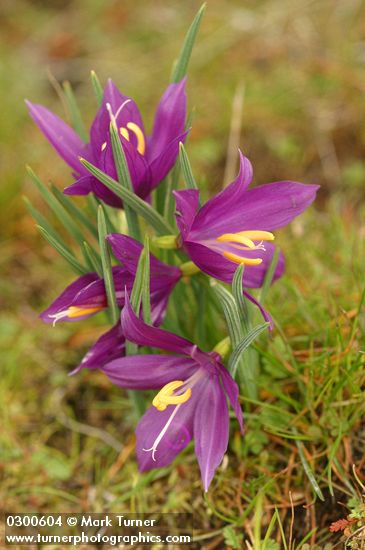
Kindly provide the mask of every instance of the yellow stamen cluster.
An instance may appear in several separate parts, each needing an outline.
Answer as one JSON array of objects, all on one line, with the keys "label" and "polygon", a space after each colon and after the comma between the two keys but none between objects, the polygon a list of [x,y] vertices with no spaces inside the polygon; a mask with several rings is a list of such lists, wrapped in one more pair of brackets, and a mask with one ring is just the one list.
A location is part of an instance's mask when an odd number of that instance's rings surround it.
[{"label": "yellow stamen cluster", "polygon": [[82,308],[75,306],[70,306],[67,311],[67,316],[71,318],[74,318],[95,313],[104,309],[102,306],[98,306],[92,307]]},{"label": "yellow stamen cluster", "polygon": [[[126,127],[120,127],[119,131],[122,137],[123,137],[128,141],[130,141],[130,134],[128,130],[134,133],[137,139],[137,151],[143,156],[145,152],[145,140],[144,135],[142,131],[138,125],[132,122],[128,122]],[[107,142],[104,142],[101,147],[101,151],[104,151],[107,146]]]},{"label": "yellow stamen cluster", "polygon": [[[217,238],[217,241],[222,242],[227,242],[232,244],[232,246],[240,250],[264,250],[263,241],[271,241],[275,238],[272,232],[256,230],[251,230],[235,233],[229,233],[223,234]],[[233,252],[223,251],[223,256],[234,263],[252,266],[261,264],[263,260],[260,258],[251,258],[243,257],[237,254],[231,253]],[[257,245],[253,242],[258,240],[261,242]]]},{"label": "yellow stamen cluster", "polygon": [[191,396],[191,389],[189,388],[183,393],[179,395],[174,394],[173,392],[184,384],[184,381],[177,380],[169,383],[165,385],[155,397],[152,402],[152,404],[157,410],[162,411],[166,409],[168,405],[173,404],[178,405],[186,402]]}]

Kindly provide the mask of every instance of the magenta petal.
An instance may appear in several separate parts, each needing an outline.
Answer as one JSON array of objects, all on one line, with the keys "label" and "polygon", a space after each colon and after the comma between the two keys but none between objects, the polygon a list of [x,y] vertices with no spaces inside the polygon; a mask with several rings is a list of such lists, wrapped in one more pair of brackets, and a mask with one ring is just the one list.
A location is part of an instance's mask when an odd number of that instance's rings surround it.
[{"label": "magenta petal", "polygon": [[[110,119],[110,115],[106,105],[110,104],[113,113],[115,116],[120,108],[119,116],[118,114],[116,121],[118,128],[126,126],[128,122],[132,122],[138,125],[144,134],[143,122],[136,103],[129,97],[122,94],[110,78],[105,87],[102,103],[91,127],[90,136],[94,154],[97,158],[109,134]],[[124,106],[120,109],[123,104]]]},{"label": "magenta petal", "polygon": [[259,301],[254,298],[251,294],[245,291],[243,291],[243,295],[257,307],[258,307],[265,321],[269,323],[269,327],[268,327],[271,332],[272,328],[273,330],[274,324],[273,320],[269,312],[261,305]]},{"label": "magenta petal", "polygon": [[167,88],[162,97],[157,108],[154,123],[152,134],[149,139],[148,148],[148,158],[150,162],[156,159],[161,155],[171,142],[184,133],[186,116],[186,91],[185,93],[186,77],[178,83],[170,84]]},{"label": "magenta petal", "polygon": [[[111,245],[113,253],[117,260],[119,260],[131,273],[136,274],[140,255],[144,247],[140,242],[126,235],[114,233],[108,235],[107,239]],[[179,268],[175,266],[171,266],[164,263],[151,254],[150,257],[150,266],[151,282],[157,284],[159,280],[163,279],[179,280],[181,276],[181,272]]]},{"label": "magenta petal", "polygon": [[84,357],[78,367],[69,374],[71,375],[75,374],[83,368],[89,368],[91,369],[102,368],[105,364],[110,362],[125,355],[125,339],[121,325],[119,322],[114,327],[102,335],[90,349]]},{"label": "magenta petal", "polygon": [[[150,168],[144,156],[140,154],[134,146],[128,141],[121,136],[121,141],[127,162],[130,175],[134,190],[138,196],[145,198],[150,192],[150,181],[151,177],[150,172]],[[111,144],[110,136],[108,135],[106,139],[107,146],[104,151],[101,152],[99,159],[99,168],[116,180],[117,176]]]},{"label": "magenta petal", "polygon": [[71,195],[77,195],[84,196],[89,194],[93,189],[93,183],[94,177],[89,175],[90,176],[82,176],[75,182],[64,189],[64,194]]},{"label": "magenta petal", "polygon": [[[202,244],[195,242],[185,241],[184,247],[193,262],[204,272],[217,279],[230,284],[237,268],[237,264],[227,259],[221,254]],[[259,265],[255,266],[245,266],[244,274],[243,278],[244,286],[250,288],[261,288],[267,270],[270,265],[275,248],[272,243],[268,242],[265,245],[266,251],[259,250],[254,252],[248,251],[244,255],[248,257],[252,256],[262,258],[263,262]],[[273,282],[282,275],[284,271],[284,255],[280,253],[279,259],[273,279]]]},{"label": "magenta petal", "polygon": [[[231,230],[231,210],[239,210],[241,225],[246,218],[245,213],[246,209],[244,201],[247,194],[247,187],[250,183],[252,179],[252,166],[249,160],[239,150],[240,162],[240,170],[236,179],[222,191],[206,202],[204,206],[199,210],[191,229],[192,233],[189,237],[193,239],[196,232],[198,232],[200,238],[207,237],[209,238],[218,236],[226,232],[242,231],[243,229]],[[250,229],[255,229],[259,227],[255,224],[254,228],[250,227]],[[224,228],[229,227],[229,231]]]},{"label": "magenta petal", "polygon": [[224,233],[233,233],[241,231],[255,229],[271,231],[286,225],[305,210],[313,201],[319,186],[315,185],[303,184],[290,181],[283,181],[259,186],[245,192],[244,196],[234,202],[216,203],[216,207],[205,212],[200,211],[192,227],[191,238],[200,226],[199,237],[205,236],[216,237]]},{"label": "magenta petal", "polygon": [[160,389],[166,384],[174,380],[185,380],[196,371],[196,364],[192,359],[185,357],[177,357],[173,355],[133,355],[114,360],[105,365],[102,370],[112,382],[122,388],[146,390],[151,389]]},{"label": "magenta petal", "polygon": [[199,191],[195,189],[187,189],[179,191],[173,191],[176,205],[176,213],[175,211],[176,222],[183,239],[186,238],[190,230],[199,207]]},{"label": "magenta petal", "polygon": [[231,283],[232,279],[237,268],[237,265],[223,257],[223,255],[213,250],[202,244],[196,242],[184,241],[184,249],[194,263],[204,272],[210,276],[228,283]]},{"label": "magenta petal", "polygon": [[98,180],[96,178],[92,178],[92,190],[95,195],[104,202],[110,206],[117,208],[121,208],[123,204],[120,198]]},{"label": "magenta petal", "polygon": [[122,312],[121,320],[123,329],[127,339],[141,346],[149,346],[153,348],[160,348],[165,350],[187,355],[191,353],[194,348],[193,344],[189,341],[170,332],[148,325],[136,316],[130,304],[128,296],[126,296],[126,304]]},{"label": "magenta petal", "polygon": [[[71,305],[81,305],[80,296],[86,291],[91,288],[97,283],[102,282],[98,275],[95,273],[89,273],[80,277],[72,283],[62,292],[58,298],[54,300],[50,306],[39,315],[45,323],[55,323],[57,319],[57,314],[68,309]],[[77,321],[88,317],[93,314],[87,314],[82,316],[73,318],[65,317],[62,318],[63,321]],[[84,306],[92,307],[92,303],[88,304],[86,300]]]},{"label": "magenta petal", "polygon": [[191,397],[188,401],[180,406],[175,415],[168,428],[158,444],[156,452],[152,452],[153,446],[177,407],[172,406],[168,406],[165,411],[159,411],[153,407],[149,408],[140,421],[136,430],[137,442],[136,449],[139,467],[141,472],[156,468],[160,468],[169,465],[174,459],[188,444],[192,438],[192,433],[193,417],[196,401]]},{"label": "magenta petal", "polygon": [[179,147],[180,143],[184,143],[188,135],[189,131],[187,131],[182,134],[178,136],[166,146],[166,147],[159,156],[154,159],[150,164],[151,178],[151,189],[155,188],[166,176],[170,171],[174,165],[178,157],[179,153]]},{"label": "magenta petal", "polygon": [[238,386],[231,376],[227,369],[224,367],[222,367],[221,372],[221,376],[224,389],[228,397],[235,414],[240,426],[241,433],[243,434],[244,430],[242,410],[239,401],[239,391]]},{"label": "magenta petal", "polygon": [[303,212],[314,200],[319,186],[288,181],[282,181],[260,186],[250,190],[245,194],[244,211],[244,223],[242,223],[242,211],[232,208],[228,214],[230,216],[230,220],[227,226],[231,232],[255,228],[271,231],[286,225]]},{"label": "magenta petal", "polygon": [[223,458],[228,446],[229,428],[229,419],[227,401],[223,390],[219,382],[218,376],[213,376],[206,384],[196,408],[193,427],[195,442],[195,452],[199,463],[204,489],[207,491],[216,470]]},{"label": "magenta petal", "polygon": [[26,101],[30,114],[34,121],[43,133],[47,139],[69,166],[79,174],[86,172],[80,161],[78,157],[85,156],[85,145],[79,136],[72,128],[56,115],[43,106]]},{"label": "magenta petal", "polygon": [[76,181],[76,182],[69,186],[64,189],[64,193],[68,195],[88,195],[89,193],[93,193],[104,202],[109,205],[113,207],[120,208],[122,207],[122,203],[121,199],[100,182],[96,178],[92,176],[83,176]]}]

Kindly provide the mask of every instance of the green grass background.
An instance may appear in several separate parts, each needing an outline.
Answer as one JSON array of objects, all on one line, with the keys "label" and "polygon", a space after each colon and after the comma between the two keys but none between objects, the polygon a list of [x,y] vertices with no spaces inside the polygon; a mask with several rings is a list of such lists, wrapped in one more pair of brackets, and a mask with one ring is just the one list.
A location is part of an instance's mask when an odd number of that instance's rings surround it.
[{"label": "green grass background", "polygon": [[[126,394],[114,387],[96,371],[68,378],[67,374],[106,324],[104,318],[54,328],[43,326],[36,316],[74,277],[61,258],[40,238],[21,198],[26,194],[45,215],[49,213],[25,172],[26,162],[46,181],[50,180],[61,189],[71,181],[69,170],[56,155],[27,115],[23,98],[43,104],[65,116],[49,77],[72,82],[87,123],[91,122],[96,107],[88,74],[93,68],[103,82],[111,76],[124,93],[135,97],[150,128],[156,102],[168,83],[173,60],[177,56],[187,28],[199,6],[197,1],[2,0],[0,8],[0,168],[1,172],[0,317],[1,380],[0,399],[2,422],[0,441],[1,507],[9,511],[193,511],[201,548],[306,548],[334,548],[342,534],[329,532],[330,523],[351,513],[365,516],[360,480],[364,480],[364,314],[360,307],[364,288],[365,108],[365,6],[362,1],[210,0],[190,65],[188,84],[189,107],[193,110],[193,129],[187,148],[194,172],[205,196],[220,189],[226,176],[236,171],[234,150],[238,143],[253,162],[256,184],[288,178],[322,185],[315,207],[276,236],[287,257],[287,274],[271,290],[266,303],[277,323],[272,338],[262,337],[256,345],[260,359],[259,396],[257,402],[246,403],[246,437],[241,440],[236,423],[232,423],[229,451],[207,494],[203,494],[194,454],[190,447],[168,468],[140,476],[134,456],[133,427],[136,423]],[[232,109],[240,126],[229,150]],[[187,322],[194,327],[194,314],[187,312]],[[239,98],[243,97],[243,111],[239,117]]]}]

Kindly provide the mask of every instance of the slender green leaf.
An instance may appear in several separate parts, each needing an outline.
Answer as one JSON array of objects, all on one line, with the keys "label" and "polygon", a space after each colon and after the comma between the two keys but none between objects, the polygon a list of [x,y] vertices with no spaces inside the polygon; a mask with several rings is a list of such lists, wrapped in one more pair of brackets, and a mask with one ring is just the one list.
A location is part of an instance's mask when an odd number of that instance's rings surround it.
[{"label": "slender green leaf", "polygon": [[228,330],[231,340],[233,349],[237,347],[241,341],[243,337],[243,333],[241,321],[237,305],[233,296],[226,288],[216,282],[212,283],[212,287],[215,292],[220,300],[223,311],[226,319]]},{"label": "slender green leaf", "polygon": [[[91,220],[83,211],[54,185],[52,185],[51,188],[53,193],[60,203],[69,211],[72,216],[85,226],[86,229],[96,238],[98,238],[98,233],[96,225]],[[95,209],[95,214],[97,211]]]},{"label": "slender green leaf", "polygon": [[93,248],[92,248],[85,240],[83,244],[84,256],[88,258],[88,262],[91,267],[92,270],[96,271],[99,276],[103,278],[103,271],[101,259]]},{"label": "slender green leaf", "polygon": [[246,331],[248,331],[250,327],[249,312],[244,294],[243,293],[243,283],[244,265],[239,265],[234,275],[232,283],[232,292],[238,307],[238,309],[242,323]]},{"label": "slender green leaf", "polygon": [[188,188],[194,189],[198,189],[191,167],[190,162],[183,143],[180,143],[179,146],[180,151],[179,154],[179,158],[182,172],[186,183]]},{"label": "slender green leaf", "polygon": [[243,353],[249,346],[269,325],[269,323],[264,323],[257,326],[252,329],[232,352],[229,362],[229,369],[233,378],[235,378],[236,373],[239,362]]},{"label": "slender green leaf", "polygon": [[98,179],[134,210],[138,214],[139,214],[160,234],[169,234],[174,232],[173,228],[163,219],[163,217],[146,202],[141,199],[136,195],[127,189],[123,188],[120,184],[84,159],[80,160],[92,175],[93,174]]},{"label": "slender green leaf", "polygon": [[107,296],[110,315],[113,325],[118,322],[120,314],[116,299],[111,262],[107,240],[106,242],[107,228],[106,221],[103,207],[100,204],[98,212],[98,221],[99,241],[104,281]]},{"label": "slender green leaf", "polygon": [[33,181],[46,202],[56,215],[64,226],[80,245],[82,245],[85,239],[82,233],[78,227],[75,223],[73,219],[48,188],[37,176],[30,167],[27,167],[28,172]]},{"label": "slender green leaf", "polygon": [[130,299],[132,308],[135,312],[139,312],[142,300],[143,286],[144,281],[146,278],[144,273],[146,268],[146,258],[145,247],[141,252],[138,263],[137,269],[133,286]]},{"label": "slender green leaf", "polygon": [[[135,278],[131,294],[131,305],[134,311],[138,314],[140,310],[141,302],[143,303],[143,309],[146,305],[146,295],[148,291],[148,303],[149,301],[149,280],[150,276],[149,259],[149,251],[148,240],[147,242],[147,247],[145,246],[140,256],[138,264]],[[141,392],[135,391],[128,391],[135,411],[135,413],[138,420],[143,414],[145,410],[145,403],[143,395]],[[137,345],[127,340],[126,345],[126,355],[132,355],[137,353]],[[148,310],[149,305],[147,305],[147,315],[149,315]],[[143,314],[146,315],[145,308]],[[145,316],[145,320],[147,323],[148,321]]]},{"label": "slender green leaf", "polygon": [[22,197],[25,203],[27,208],[31,215],[37,223],[37,224],[45,229],[49,235],[53,237],[63,248],[67,248],[67,245],[59,234],[51,225],[43,215],[35,208],[27,197]]},{"label": "slender green leaf", "polygon": [[179,56],[177,60],[174,65],[171,81],[174,83],[178,82],[186,75],[189,62],[196,37],[201,21],[205,8],[206,4],[203,4],[196,15],[187,33]]},{"label": "slender green leaf", "polygon": [[99,200],[94,194],[90,193],[91,194],[88,194],[86,198],[87,200],[87,206],[89,211],[92,216],[92,218],[96,220],[97,218],[97,213],[100,202]]},{"label": "slender green leaf", "polygon": [[[257,380],[259,365],[256,351],[253,348],[249,347],[241,353],[239,362],[236,364],[235,369],[239,368],[240,378],[242,382],[242,390],[244,394],[250,397],[257,397]],[[240,265],[236,270],[232,283],[232,291],[237,304],[239,313],[245,333],[250,333],[252,326],[250,315],[250,307],[248,306],[248,302],[243,293],[243,284],[244,266]]]},{"label": "slender green leaf", "polygon": [[67,106],[70,116],[73,127],[78,134],[85,143],[88,141],[89,137],[82,119],[80,111],[77,104],[75,96],[72,89],[71,85],[67,80],[63,84],[63,89],[66,102]]},{"label": "slender green leaf", "polygon": [[[112,122],[110,125],[110,132],[114,159],[116,167],[119,182],[123,187],[133,193],[133,188],[125,155],[118,133],[117,129]],[[130,236],[136,239],[140,240],[140,231],[138,218],[134,210],[125,203],[124,208],[125,212]]]},{"label": "slender green leaf", "polygon": [[148,324],[152,323],[151,322],[151,314],[150,291],[150,259],[149,240],[148,235],[145,239],[143,252],[145,256],[144,261],[143,277],[142,290],[142,301],[144,321]]},{"label": "slender green leaf", "polygon": [[73,268],[76,273],[80,274],[84,274],[88,272],[88,269],[80,263],[70,251],[66,248],[57,240],[51,235],[47,231],[47,230],[40,226],[38,226],[41,233],[48,242],[66,259]]},{"label": "slender green leaf", "polygon": [[91,80],[95,96],[97,101],[99,105],[102,103],[103,95],[103,90],[99,79],[94,70],[92,70],[91,73]]}]

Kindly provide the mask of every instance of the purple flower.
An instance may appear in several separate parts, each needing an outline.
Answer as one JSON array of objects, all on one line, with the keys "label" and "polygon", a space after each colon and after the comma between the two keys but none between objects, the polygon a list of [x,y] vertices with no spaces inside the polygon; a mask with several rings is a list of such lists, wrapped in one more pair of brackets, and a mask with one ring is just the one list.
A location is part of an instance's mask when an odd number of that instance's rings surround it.
[{"label": "purple flower", "polygon": [[153,400],[152,406],[141,419],[136,430],[137,440],[137,454],[140,470],[144,471],[165,466],[171,463],[178,453],[194,438],[196,455],[198,459],[204,487],[207,491],[217,467],[221,462],[228,445],[229,420],[227,397],[230,401],[243,433],[243,424],[242,413],[238,398],[238,387],[222,363],[219,354],[214,352],[206,353],[189,341],[172,333],[146,324],[133,312],[127,296],[121,319],[123,331],[127,339],[141,346],[148,346],[163,349],[174,354],[129,356],[113,360],[102,368],[103,372],[118,386],[129,389],[158,389],[159,391]]},{"label": "purple flower", "polygon": [[77,181],[65,189],[65,194],[76,195],[85,195],[92,192],[107,204],[116,207],[122,207],[122,202],[118,197],[87,171],[80,161],[81,156],[113,178],[118,179],[113,157],[109,128],[111,121],[115,122],[119,132],[135,192],[143,199],[148,199],[151,192],[165,177],[173,166],[179,153],[179,142],[185,140],[187,133],[185,129],[186,109],[185,78],[178,83],[169,85],[165,91],[157,107],[151,136],[146,135],[142,119],[136,104],[131,98],[122,94],[111,80],[107,81],[101,106],[92,124],[90,131],[90,142],[86,145],[71,127],[43,106],[26,102],[32,118],[59,154],[73,170],[73,174]]},{"label": "purple flower", "polygon": [[[107,299],[104,282],[96,273],[89,273],[80,277],[66,288],[61,294],[40,316],[44,322],[54,324],[59,321],[76,321],[85,319],[107,308]],[[117,302],[121,309],[125,303],[125,291],[131,292],[139,260],[143,247],[139,242],[125,235],[117,234],[110,234],[107,238],[111,245],[114,255],[122,265],[113,267],[112,271]],[[159,325],[162,321],[165,314],[170,294],[182,275],[181,271],[178,267],[165,264],[151,254],[150,259],[150,270],[151,314],[153,325]],[[80,367],[96,368],[116,357],[124,354],[125,339],[119,322],[115,327],[100,337],[81,362]]]},{"label": "purple flower", "polygon": [[[176,203],[176,218],[180,233],[181,246],[199,268],[209,275],[222,281],[230,283],[238,264],[244,264],[244,283],[246,287],[257,288],[262,285],[267,269],[271,262],[274,251],[272,231],[286,225],[305,210],[313,201],[319,186],[302,184],[291,181],[282,181],[260,186],[253,189],[247,189],[252,180],[253,170],[250,162],[240,151],[240,171],[236,179],[225,189],[207,202],[203,207],[199,208],[199,191],[191,189],[174,192]],[[284,270],[284,258],[281,253],[274,276],[274,280],[281,276]]]}]

